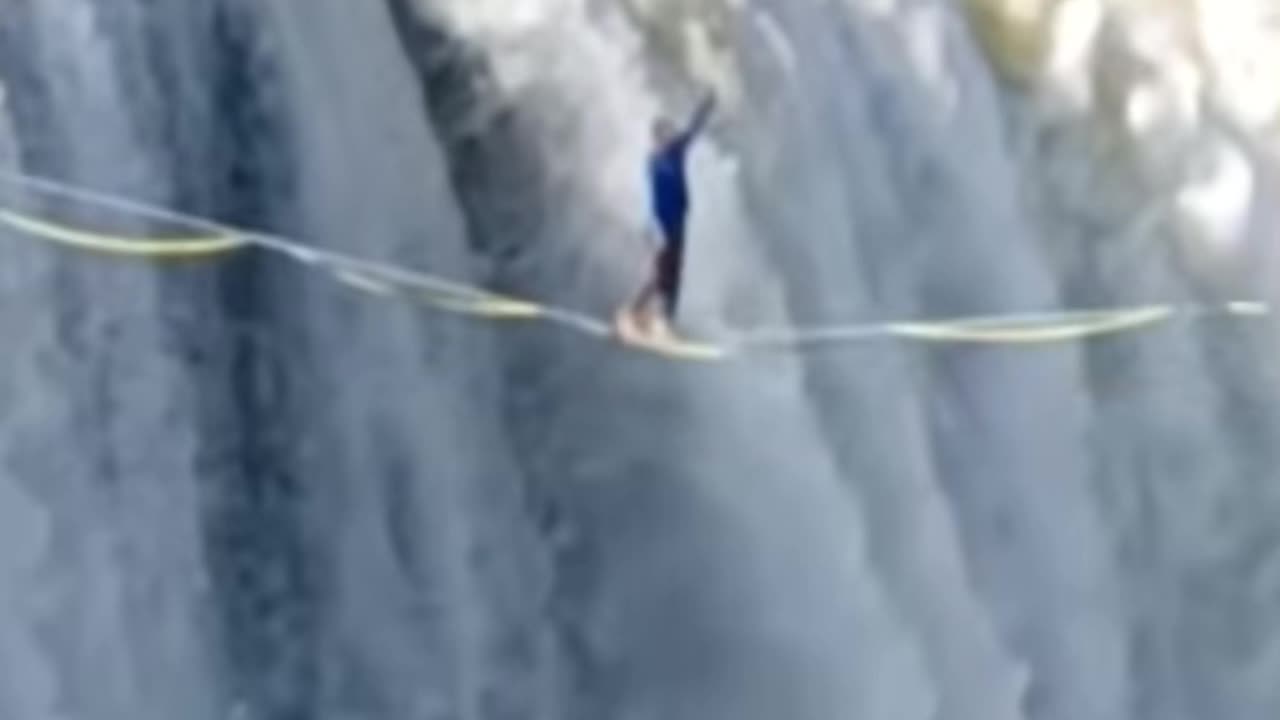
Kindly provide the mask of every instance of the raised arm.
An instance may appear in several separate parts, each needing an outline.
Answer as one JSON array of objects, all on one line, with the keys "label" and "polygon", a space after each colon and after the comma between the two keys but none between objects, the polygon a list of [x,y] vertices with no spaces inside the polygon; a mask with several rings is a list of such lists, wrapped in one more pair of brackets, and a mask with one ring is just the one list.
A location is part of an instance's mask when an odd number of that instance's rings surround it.
[{"label": "raised arm", "polygon": [[706,125],[714,108],[716,99],[714,91],[709,91],[697,109],[689,125],[681,135],[679,140],[683,144],[688,144],[700,134]]}]

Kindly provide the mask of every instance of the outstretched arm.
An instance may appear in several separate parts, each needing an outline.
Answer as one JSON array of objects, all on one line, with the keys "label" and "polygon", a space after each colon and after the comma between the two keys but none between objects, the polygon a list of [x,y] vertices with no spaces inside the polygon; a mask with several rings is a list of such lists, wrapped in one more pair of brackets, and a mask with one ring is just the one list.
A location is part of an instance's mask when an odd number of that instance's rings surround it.
[{"label": "outstretched arm", "polygon": [[696,111],[692,120],[686,130],[681,134],[680,141],[684,144],[690,143],[705,127],[715,106],[716,99],[714,91],[709,91],[704,99]]}]

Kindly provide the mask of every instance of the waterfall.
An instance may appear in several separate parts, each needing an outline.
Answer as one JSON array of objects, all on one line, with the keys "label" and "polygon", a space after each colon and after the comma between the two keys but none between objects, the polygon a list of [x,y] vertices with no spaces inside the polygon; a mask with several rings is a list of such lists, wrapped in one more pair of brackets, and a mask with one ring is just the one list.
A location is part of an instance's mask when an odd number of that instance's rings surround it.
[{"label": "waterfall", "polygon": [[[1280,381],[1268,362],[1275,340],[1271,321],[1181,314],[1153,327],[1075,342],[974,345],[883,340],[786,347],[712,364],[672,362],[548,324],[467,319],[341,286],[304,264],[252,248],[212,262],[131,262],[42,245],[0,230],[0,302],[0,715],[17,720],[592,719],[1178,720],[1271,718],[1280,706],[1280,646],[1275,637]],[[0,170],[44,177],[606,318],[636,290],[650,266],[644,172],[651,118],[690,112],[704,85],[716,87],[721,104],[690,160],[693,206],[680,328],[697,337],[779,328],[1170,303],[1271,300],[1276,97],[1270,4],[878,0],[385,0],[15,0],[0,21]],[[2,207],[120,236],[183,236],[194,229],[0,182]]]}]

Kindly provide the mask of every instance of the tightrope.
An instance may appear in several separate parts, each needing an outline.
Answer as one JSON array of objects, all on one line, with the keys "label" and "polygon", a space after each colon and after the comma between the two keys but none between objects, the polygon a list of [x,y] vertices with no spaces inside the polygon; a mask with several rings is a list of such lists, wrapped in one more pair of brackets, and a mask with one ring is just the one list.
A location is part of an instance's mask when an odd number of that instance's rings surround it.
[{"label": "tightrope", "polygon": [[[205,218],[41,177],[0,169],[0,180],[47,197],[56,197],[152,220],[186,227],[200,235],[188,237],[125,237],[72,226],[23,213],[9,207],[0,207],[0,223],[23,235],[85,251],[158,260],[185,260],[215,258],[253,247],[272,252],[307,267],[322,270],[347,287],[378,297],[409,299],[441,311],[496,320],[544,321],[593,337],[607,339],[614,335],[610,322],[579,311],[494,292],[436,274],[317,248],[284,236],[239,228]],[[1103,309],[975,316],[940,320],[834,324],[748,331],[713,342],[685,342],[677,353],[657,347],[637,347],[687,359],[714,360],[750,351],[895,339],[934,343],[1002,344],[1007,345],[1061,343],[1138,330],[1179,317],[1216,316],[1255,318],[1271,316],[1271,307],[1258,301],[1235,301],[1212,305],[1176,304],[1168,303]]]}]

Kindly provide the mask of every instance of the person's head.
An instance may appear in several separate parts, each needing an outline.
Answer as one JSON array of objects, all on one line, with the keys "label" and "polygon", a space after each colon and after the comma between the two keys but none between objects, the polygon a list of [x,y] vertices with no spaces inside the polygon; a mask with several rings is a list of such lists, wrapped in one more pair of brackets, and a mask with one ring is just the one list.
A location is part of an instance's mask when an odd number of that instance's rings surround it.
[{"label": "person's head", "polygon": [[676,134],[676,129],[674,124],[669,118],[663,117],[659,117],[653,121],[652,130],[653,146],[660,148],[665,146],[673,140]]}]

